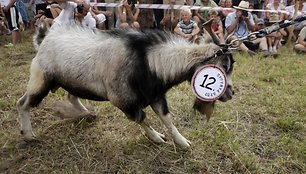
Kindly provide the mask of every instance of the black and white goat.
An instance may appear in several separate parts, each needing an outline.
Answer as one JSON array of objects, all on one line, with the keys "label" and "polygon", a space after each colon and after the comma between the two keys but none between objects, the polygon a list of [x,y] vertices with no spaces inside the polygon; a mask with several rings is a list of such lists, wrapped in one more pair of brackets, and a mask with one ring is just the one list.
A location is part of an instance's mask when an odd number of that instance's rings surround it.
[{"label": "black and white goat", "polygon": [[[42,42],[35,57],[32,61],[29,80],[26,93],[18,100],[17,105],[20,120],[21,132],[27,141],[33,139],[30,117],[30,108],[37,106],[50,91],[55,91],[59,86],[68,91],[68,99],[74,107],[84,112],[88,112],[87,108],[82,105],[77,97],[97,101],[109,101],[115,106],[125,113],[128,118],[140,124],[144,129],[148,137],[155,142],[160,143],[164,142],[164,135],[156,131],[151,127],[143,109],[150,105],[166,126],[175,142],[183,147],[189,147],[191,143],[183,136],[179,132],[172,122],[168,108],[165,94],[172,87],[179,84],[184,81],[190,80],[197,69],[201,66],[207,64],[215,64],[223,67],[228,77],[228,86],[226,91],[220,99],[222,101],[226,101],[232,98],[233,93],[230,75],[233,69],[233,65],[234,61],[231,54],[216,54],[221,48],[213,43],[202,45],[191,44],[183,39],[174,35],[160,31],[156,31],[140,32],[132,30],[124,30],[94,31],[76,26],[67,26],[62,28],[51,30]],[[197,109],[201,110],[201,105],[206,103],[197,100]]]}]

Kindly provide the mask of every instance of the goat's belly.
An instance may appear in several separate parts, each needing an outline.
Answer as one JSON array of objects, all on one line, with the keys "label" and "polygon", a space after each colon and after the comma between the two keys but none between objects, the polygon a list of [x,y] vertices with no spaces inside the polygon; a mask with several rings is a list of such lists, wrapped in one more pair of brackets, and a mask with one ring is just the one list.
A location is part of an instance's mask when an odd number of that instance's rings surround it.
[{"label": "goat's belly", "polygon": [[67,85],[60,85],[60,87],[61,87],[71,94],[80,98],[91,100],[98,101],[105,101],[109,100],[101,93],[100,95],[99,93],[91,89],[88,89],[88,88],[76,85],[69,86]]}]

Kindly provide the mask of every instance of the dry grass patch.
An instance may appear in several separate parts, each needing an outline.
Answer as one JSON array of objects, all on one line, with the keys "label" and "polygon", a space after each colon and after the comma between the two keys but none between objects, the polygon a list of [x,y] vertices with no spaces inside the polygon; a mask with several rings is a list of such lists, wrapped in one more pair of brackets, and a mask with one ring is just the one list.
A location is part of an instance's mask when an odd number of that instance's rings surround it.
[{"label": "dry grass patch", "polygon": [[[107,102],[82,101],[87,105],[92,107],[98,117],[94,121],[82,120],[64,120],[58,117],[53,108],[55,103],[66,100],[66,93],[61,89],[45,98],[40,106],[32,111],[32,124],[38,141],[29,143],[24,142],[19,132],[19,125],[17,121],[16,101],[25,91],[27,81],[29,77],[29,67],[31,60],[36,54],[31,42],[31,35],[26,33],[22,44],[10,49],[0,46],[0,173],[165,173],[181,174],[192,173],[306,173],[306,87],[306,55],[297,54],[288,48],[282,48],[278,58],[263,58],[259,55],[251,58],[243,54],[236,53],[236,66],[234,70],[233,79],[236,94],[232,100],[226,103],[217,103],[215,114],[208,123],[203,116],[193,111],[192,106],[194,98],[188,83],[184,83],[174,88],[168,92],[169,104],[174,121],[178,128],[192,143],[191,149],[185,150],[179,148],[168,138],[167,144],[157,145],[150,141],[138,125],[126,119],[123,113]],[[148,115],[157,131],[165,133],[169,137],[166,130],[159,121],[150,108],[146,108]]]}]

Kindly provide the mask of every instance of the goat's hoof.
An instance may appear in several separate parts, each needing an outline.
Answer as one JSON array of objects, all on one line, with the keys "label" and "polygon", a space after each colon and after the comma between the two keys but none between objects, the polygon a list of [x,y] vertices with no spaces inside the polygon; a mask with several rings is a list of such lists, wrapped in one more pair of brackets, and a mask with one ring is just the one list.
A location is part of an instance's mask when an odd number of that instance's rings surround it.
[{"label": "goat's hoof", "polygon": [[32,132],[32,131],[21,130],[20,132],[22,136],[23,136],[25,140],[27,140],[32,141],[30,140],[35,139],[33,138],[34,136]]},{"label": "goat's hoof", "polygon": [[154,142],[159,144],[167,142],[166,141],[165,135],[158,132],[154,130],[149,134],[150,133],[146,133],[147,137]]},{"label": "goat's hoof", "polygon": [[153,137],[150,137],[150,139],[156,143],[161,144],[161,143],[165,143],[166,142],[165,135],[158,133],[159,134]]},{"label": "goat's hoof", "polygon": [[31,139],[24,139],[24,141],[28,144],[35,144],[41,142],[37,139],[33,138]]},{"label": "goat's hoof", "polygon": [[174,139],[175,143],[176,143],[182,147],[183,148],[190,148],[191,144],[191,141],[190,141],[184,137],[182,136]]}]

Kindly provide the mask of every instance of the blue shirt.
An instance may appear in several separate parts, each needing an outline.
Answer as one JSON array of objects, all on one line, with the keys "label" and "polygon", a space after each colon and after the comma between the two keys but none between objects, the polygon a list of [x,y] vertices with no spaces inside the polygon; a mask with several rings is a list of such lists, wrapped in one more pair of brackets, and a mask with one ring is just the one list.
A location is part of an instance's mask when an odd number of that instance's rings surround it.
[{"label": "blue shirt", "polygon": [[[247,27],[247,25],[245,21],[239,21],[236,27],[233,32],[235,33],[233,34],[239,38],[247,36],[250,33]],[[233,12],[229,14],[226,16],[225,25],[226,30],[235,20],[237,16],[236,17],[236,12]],[[249,11],[248,13],[249,20],[251,24],[251,25],[255,25],[255,23],[253,17]]]}]

